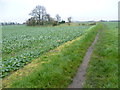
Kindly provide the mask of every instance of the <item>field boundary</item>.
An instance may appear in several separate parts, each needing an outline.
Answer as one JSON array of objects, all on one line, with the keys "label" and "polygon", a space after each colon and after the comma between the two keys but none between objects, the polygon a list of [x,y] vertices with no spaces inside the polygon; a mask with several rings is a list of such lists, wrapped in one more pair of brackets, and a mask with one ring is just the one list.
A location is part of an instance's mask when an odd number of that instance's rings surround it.
[{"label": "field boundary", "polygon": [[88,49],[82,61],[81,65],[80,65],[76,74],[74,78],[73,77],[73,82],[67,87],[69,88],[82,88],[84,80],[85,80],[85,76],[87,67],[90,60],[90,57],[93,51],[93,48],[99,37],[99,32],[98,32],[95,38],[95,39],[92,44]]}]

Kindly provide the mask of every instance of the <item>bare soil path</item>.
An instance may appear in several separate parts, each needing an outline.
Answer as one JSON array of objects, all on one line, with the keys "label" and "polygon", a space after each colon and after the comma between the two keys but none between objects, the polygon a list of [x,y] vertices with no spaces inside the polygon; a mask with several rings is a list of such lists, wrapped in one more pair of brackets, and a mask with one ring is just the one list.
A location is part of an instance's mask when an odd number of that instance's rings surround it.
[{"label": "bare soil path", "polygon": [[72,83],[67,87],[69,88],[82,88],[83,83],[84,83],[86,71],[89,61],[90,61],[90,57],[92,53],[94,44],[97,42],[99,35],[99,34],[98,32],[95,38],[95,39],[92,44],[88,49],[83,59],[83,62],[82,63],[79,67],[77,72],[74,78],[73,79]]}]

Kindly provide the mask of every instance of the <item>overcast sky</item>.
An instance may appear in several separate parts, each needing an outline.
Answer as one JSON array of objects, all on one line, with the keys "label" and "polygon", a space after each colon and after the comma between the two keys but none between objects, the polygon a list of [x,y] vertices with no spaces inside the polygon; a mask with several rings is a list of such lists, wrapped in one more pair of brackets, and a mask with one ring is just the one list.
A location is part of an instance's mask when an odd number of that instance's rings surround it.
[{"label": "overcast sky", "polygon": [[53,17],[55,17],[56,14],[58,14],[63,18],[61,19],[67,20],[67,17],[71,16],[74,21],[80,21],[97,20],[117,20],[118,18],[118,1],[120,0],[0,0],[0,22],[11,22],[9,21],[17,22],[21,23],[26,21],[30,17],[29,13],[37,6],[35,5],[42,5],[47,8],[46,9],[47,13],[48,13]]}]

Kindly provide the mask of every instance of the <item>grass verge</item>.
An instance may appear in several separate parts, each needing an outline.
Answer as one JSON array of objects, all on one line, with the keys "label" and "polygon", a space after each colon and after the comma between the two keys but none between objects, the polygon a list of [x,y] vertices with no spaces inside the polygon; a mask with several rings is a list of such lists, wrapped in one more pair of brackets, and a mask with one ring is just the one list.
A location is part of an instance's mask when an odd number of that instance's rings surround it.
[{"label": "grass verge", "polygon": [[[10,76],[12,77],[5,83],[4,88],[39,88],[63,88],[67,87],[71,80],[75,74],[77,70],[78,67],[82,61],[83,58],[86,52],[88,47],[90,46],[94,39],[97,33],[97,31],[101,29],[102,28],[102,24],[97,24],[97,25],[91,28],[90,29],[90,30],[76,40],[74,42],[66,44],[65,46],[59,49],[58,47],[57,50],[54,50],[43,55],[36,61],[35,61],[37,65],[35,69],[31,72],[24,76],[25,75],[18,77],[18,75],[14,76]],[[3,81],[4,83],[4,80]]]},{"label": "grass verge", "polygon": [[87,70],[86,79],[84,85],[85,88],[118,88],[118,31],[116,27],[117,26],[117,22],[116,25],[113,21],[113,23],[103,23],[105,24],[104,29],[100,32],[99,39],[94,48],[93,54],[92,54],[90,62]]}]

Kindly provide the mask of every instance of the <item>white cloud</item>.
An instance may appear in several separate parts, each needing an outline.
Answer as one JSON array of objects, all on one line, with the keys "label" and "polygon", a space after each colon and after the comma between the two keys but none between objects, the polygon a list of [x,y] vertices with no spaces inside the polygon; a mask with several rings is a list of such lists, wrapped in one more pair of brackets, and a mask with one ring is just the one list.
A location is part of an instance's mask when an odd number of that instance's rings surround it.
[{"label": "white cloud", "polygon": [[28,19],[30,16],[28,15],[31,11],[36,5],[42,5],[46,7],[48,13],[53,17],[57,14],[58,14],[64,19],[70,16],[72,16],[74,20],[91,20],[108,19],[117,19],[118,15],[118,1],[120,0],[0,0],[0,21],[13,21],[22,22]]}]

